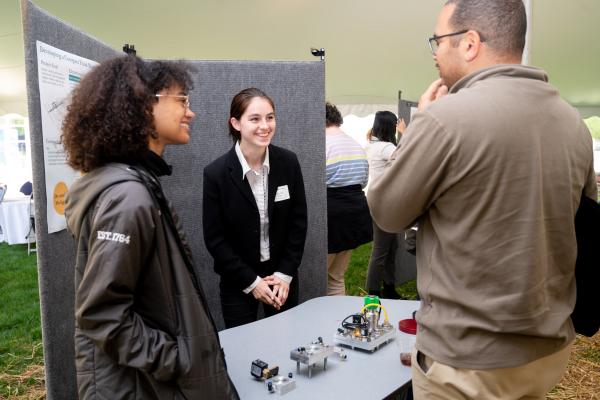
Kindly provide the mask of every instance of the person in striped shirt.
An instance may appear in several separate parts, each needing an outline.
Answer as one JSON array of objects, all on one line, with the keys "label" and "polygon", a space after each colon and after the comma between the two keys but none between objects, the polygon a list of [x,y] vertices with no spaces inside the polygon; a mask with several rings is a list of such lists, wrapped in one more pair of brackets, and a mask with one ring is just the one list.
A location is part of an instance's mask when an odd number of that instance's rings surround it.
[{"label": "person in striped shirt", "polygon": [[368,163],[365,151],[357,142],[340,129],[343,122],[341,114],[335,105],[326,102],[326,173],[328,228],[328,255],[327,259],[328,273],[327,295],[345,295],[344,275],[350,260],[352,249],[372,240],[372,222],[367,202],[363,190],[368,180]]}]

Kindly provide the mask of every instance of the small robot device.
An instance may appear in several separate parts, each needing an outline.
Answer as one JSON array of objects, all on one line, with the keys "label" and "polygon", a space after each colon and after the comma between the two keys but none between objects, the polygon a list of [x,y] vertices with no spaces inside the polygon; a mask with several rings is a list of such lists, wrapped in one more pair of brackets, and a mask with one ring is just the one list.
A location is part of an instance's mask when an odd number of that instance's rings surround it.
[{"label": "small robot device", "polygon": [[[393,326],[390,324],[387,312],[377,296],[366,296],[364,302],[365,304],[359,313],[350,315],[344,319],[334,335],[334,343],[346,347],[353,349],[357,349],[369,352],[375,352],[383,345],[395,339],[395,332]],[[380,318],[382,310],[385,317],[384,321],[380,324]]]},{"label": "small robot device", "polygon": [[326,370],[327,362],[327,358],[334,353],[334,347],[323,343],[321,336],[317,340],[312,342],[311,344],[293,349],[290,353],[290,358],[296,362],[297,366],[297,372],[299,371],[301,363],[308,365],[308,376],[311,377],[312,373],[312,368],[317,363],[323,361],[323,369]]},{"label": "small robot device", "polygon": [[267,363],[259,359],[257,359],[252,362],[251,367],[251,375],[257,379],[267,379],[271,378],[275,376],[279,373],[279,367],[277,366],[270,368]]},{"label": "small robot device", "polygon": [[291,372],[289,373],[287,377],[278,375],[280,367],[276,366],[269,368],[267,363],[259,359],[255,359],[251,365],[251,375],[258,380],[264,381],[268,391],[271,393],[278,393],[279,395],[283,395],[296,388],[296,383]]}]

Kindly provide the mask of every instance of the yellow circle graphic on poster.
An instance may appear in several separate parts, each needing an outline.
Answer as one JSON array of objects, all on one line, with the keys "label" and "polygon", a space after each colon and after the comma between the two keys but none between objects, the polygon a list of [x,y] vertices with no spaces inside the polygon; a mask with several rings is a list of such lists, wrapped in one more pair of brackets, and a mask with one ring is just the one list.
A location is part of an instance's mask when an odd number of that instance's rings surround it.
[{"label": "yellow circle graphic on poster", "polygon": [[67,185],[62,181],[58,183],[54,186],[53,199],[53,206],[55,211],[60,215],[64,215],[65,201],[65,196],[68,190]]}]

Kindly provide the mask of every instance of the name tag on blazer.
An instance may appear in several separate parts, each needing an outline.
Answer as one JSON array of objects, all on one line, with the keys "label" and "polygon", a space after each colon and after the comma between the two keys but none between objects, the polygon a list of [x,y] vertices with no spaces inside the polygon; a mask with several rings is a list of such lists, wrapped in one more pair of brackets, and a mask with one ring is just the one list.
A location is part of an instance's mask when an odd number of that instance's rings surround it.
[{"label": "name tag on blazer", "polygon": [[287,185],[278,186],[275,197],[274,202],[277,202],[290,199],[289,190]]}]

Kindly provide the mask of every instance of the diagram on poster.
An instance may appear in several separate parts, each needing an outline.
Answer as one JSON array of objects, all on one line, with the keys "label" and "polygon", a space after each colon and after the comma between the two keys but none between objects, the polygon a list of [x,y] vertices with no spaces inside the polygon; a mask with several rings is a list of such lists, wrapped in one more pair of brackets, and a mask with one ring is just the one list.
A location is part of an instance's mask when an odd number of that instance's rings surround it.
[{"label": "diagram on poster", "polygon": [[85,74],[98,63],[61,50],[37,40],[38,79],[39,83],[43,144],[46,188],[48,233],[57,232],[66,228],[66,222],[64,216],[64,202],[66,193],[79,173],[67,165],[65,152],[60,140],[62,123],[71,92]]}]

